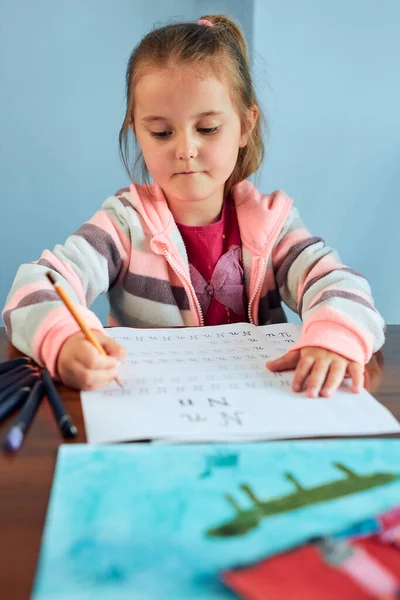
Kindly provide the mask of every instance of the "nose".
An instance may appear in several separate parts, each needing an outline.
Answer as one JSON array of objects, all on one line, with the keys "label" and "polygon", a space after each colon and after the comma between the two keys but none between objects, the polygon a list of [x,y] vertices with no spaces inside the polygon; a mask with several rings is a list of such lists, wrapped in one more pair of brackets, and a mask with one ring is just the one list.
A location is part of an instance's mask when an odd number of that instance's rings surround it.
[{"label": "nose", "polygon": [[179,160],[186,160],[195,159],[198,153],[197,148],[195,142],[193,138],[190,134],[183,134],[177,139],[176,155]]}]

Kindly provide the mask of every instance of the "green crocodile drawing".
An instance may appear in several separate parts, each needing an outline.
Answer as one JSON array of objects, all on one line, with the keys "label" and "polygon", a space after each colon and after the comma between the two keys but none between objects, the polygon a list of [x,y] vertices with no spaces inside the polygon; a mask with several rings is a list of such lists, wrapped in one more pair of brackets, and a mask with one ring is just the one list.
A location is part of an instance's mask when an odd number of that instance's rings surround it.
[{"label": "green crocodile drawing", "polygon": [[303,487],[291,473],[285,473],[285,477],[295,486],[296,491],[290,494],[264,501],[260,500],[254,493],[249,485],[245,484],[240,485],[241,490],[250,498],[255,506],[249,509],[242,509],[237,503],[230,493],[224,496],[235,511],[236,515],[233,519],[206,531],[205,535],[209,537],[230,537],[244,535],[251,530],[256,528],[262,519],[271,516],[301,508],[311,504],[323,502],[359,492],[372,488],[381,486],[394,481],[399,478],[399,474],[388,472],[378,472],[365,475],[359,475],[341,463],[332,463],[336,468],[345,473],[346,478],[333,481],[309,488]]}]

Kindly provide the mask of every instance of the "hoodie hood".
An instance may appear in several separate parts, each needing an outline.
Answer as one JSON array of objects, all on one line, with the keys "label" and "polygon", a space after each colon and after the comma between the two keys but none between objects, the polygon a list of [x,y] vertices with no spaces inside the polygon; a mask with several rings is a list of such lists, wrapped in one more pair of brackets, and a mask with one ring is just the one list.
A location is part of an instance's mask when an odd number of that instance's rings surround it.
[{"label": "hoodie hood", "polygon": [[[231,193],[236,206],[239,226],[243,245],[254,255],[259,256],[263,255],[271,239],[275,239],[289,212],[293,201],[283,192],[279,190],[275,191],[270,194],[261,194],[250,181],[245,180],[232,187]],[[153,245],[158,243],[167,244],[171,234],[176,226],[163,191],[158,184],[145,185],[131,184],[130,189],[131,203],[137,211],[146,224],[153,237]]]}]

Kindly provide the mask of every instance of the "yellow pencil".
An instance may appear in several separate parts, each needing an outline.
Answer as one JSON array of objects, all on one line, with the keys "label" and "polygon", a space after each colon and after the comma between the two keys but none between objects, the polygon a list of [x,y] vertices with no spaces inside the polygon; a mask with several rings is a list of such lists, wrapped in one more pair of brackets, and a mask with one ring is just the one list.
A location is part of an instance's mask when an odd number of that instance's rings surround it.
[{"label": "yellow pencil", "polygon": [[[107,353],[97,339],[83,321],[76,309],[73,303],[61,285],[57,283],[52,273],[47,271],[46,276],[49,280],[53,286],[58,295],[65,305],[79,326],[86,337],[88,341],[92,343],[100,353],[107,356]],[[122,383],[117,376],[114,380],[122,387],[123,387]]]}]

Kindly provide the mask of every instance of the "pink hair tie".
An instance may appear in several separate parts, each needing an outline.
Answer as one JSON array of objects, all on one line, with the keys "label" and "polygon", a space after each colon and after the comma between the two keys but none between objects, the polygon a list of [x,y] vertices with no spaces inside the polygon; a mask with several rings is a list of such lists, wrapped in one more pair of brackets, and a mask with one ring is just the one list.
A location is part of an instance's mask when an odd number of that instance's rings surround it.
[{"label": "pink hair tie", "polygon": [[197,23],[197,24],[207,26],[209,27],[213,27],[213,23],[212,23],[208,20],[204,19],[200,19]]}]

